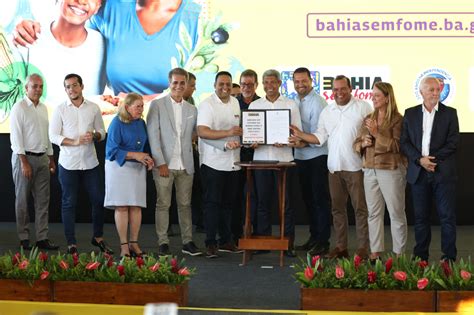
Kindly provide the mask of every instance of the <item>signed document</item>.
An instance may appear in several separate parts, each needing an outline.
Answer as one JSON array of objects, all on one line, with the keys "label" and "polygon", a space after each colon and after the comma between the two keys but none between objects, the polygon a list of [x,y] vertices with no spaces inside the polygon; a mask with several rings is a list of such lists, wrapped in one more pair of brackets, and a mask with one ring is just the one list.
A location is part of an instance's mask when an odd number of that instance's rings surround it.
[{"label": "signed document", "polygon": [[288,144],[288,138],[290,135],[289,127],[290,123],[290,109],[280,109],[276,110],[242,110],[242,127],[243,131],[241,144],[250,144],[254,143],[263,144],[273,144],[277,143],[284,144]]},{"label": "signed document", "polygon": [[253,144],[251,143],[265,144],[265,134],[266,124],[265,115],[265,111],[254,110],[256,111],[242,111],[242,127],[243,131],[242,138],[242,144]]},{"label": "signed document", "polygon": [[274,144],[276,143],[281,144],[288,144],[288,139],[290,136],[290,128],[289,130],[290,122],[290,109],[285,109],[283,110],[267,110],[266,114],[267,122],[267,135],[266,144]]}]

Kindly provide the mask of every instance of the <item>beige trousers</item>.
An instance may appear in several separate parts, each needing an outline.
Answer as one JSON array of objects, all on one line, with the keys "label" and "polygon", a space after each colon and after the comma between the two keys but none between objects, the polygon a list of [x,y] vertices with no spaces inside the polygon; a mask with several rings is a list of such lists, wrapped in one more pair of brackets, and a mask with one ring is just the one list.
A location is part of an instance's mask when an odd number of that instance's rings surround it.
[{"label": "beige trousers", "polygon": [[364,249],[368,251],[369,247],[368,226],[367,218],[368,214],[364,191],[363,180],[363,175],[362,171],[351,172],[347,171],[339,171],[328,174],[329,182],[329,188],[331,197],[333,222],[336,240],[336,245],[339,249],[343,250],[348,248],[348,237],[347,233],[348,227],[347,204],[348,197],[350,196],[352,205],[355,213],[355,218],[357,239],[358,249]]},{"label": "beige trousers", "polygon": [[153,171],[153,175],[157,194],[157,200],[155,214],[155,226],[159,245],[169,244],[167,232],[169,224],[169,210],[171,203],[172,191],[173,185],[175,185],[176,193],[176,199],[180,229],[181,233],[182,243],[185,244],[192,241],[192,226],[191,203],[193,175],[187,174],[185,170],[173,170],[169,169],[169,177],[160,177],[157,169]]},{"label": "beige trousers", "polygon": [[384,252],[384,224],[385,204],[390,217],[391,225],[391,231],[393,246],[393,252],[397,254],[401,254],[405,252],[407,237],[407,221],[405,211],[406,168],[402,166],[395,170],[369,169],[364,169],[364,183],[365,193],[368,209],[368,218],[370,246],[372,252]]}]

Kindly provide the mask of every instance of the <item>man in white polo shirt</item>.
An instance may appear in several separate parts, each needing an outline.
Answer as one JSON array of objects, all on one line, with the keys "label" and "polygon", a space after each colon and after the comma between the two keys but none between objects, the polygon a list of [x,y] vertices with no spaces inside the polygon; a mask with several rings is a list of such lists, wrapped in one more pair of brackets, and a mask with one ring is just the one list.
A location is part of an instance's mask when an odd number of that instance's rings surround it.
[{"label": "man in white polo shirt", "polygon": [[[277,171],[269,170],[255,170],[254,174],[257,205],[257,235],[271,235],[271,207],[277,194],[277,180],[278,176]],[[299,109],[295,102],[281,95],[279,89],[281,85],[280,74],[277,70],[270,69],[264,72],[262,80],[266,96],[252,102],[249,106],[249,110],[272,109],[290,109],[291,123],[301,129],[301,121]],[[294,236],[295,214],[290,197],[295,195],[291,192],[295,187],[289,183],[296,182],[296,168],[289,168],[287,172],[286,185],[285,210],[285,234],[289,239],[289,247],[285,254],[290,257],[295,257],[296,253],[294,249]],[[286,144],[260,145],[253,144],[254,152],[253,160],[274,160],[282,162],[291,162],[294,160],[292,148]]]},{"label": "man in white polo shirt", "polygon": [[105,137],[105,131],[100,109],[98,105],[85,99],[82,93],[84,87],[81,76],[75,74],[68,74],[64,80],[64,87],[69,99],[57,107],[53,114],[49,131],[51,141],[60,147],[58,176],[62,191],[62,217],[69,254],[77,253],[77,242],[75,236],[75,214],[79,190],[79,185],[82,181],[89,196],[92,208],[93,236],[91,240],[91,244],[98,247],[102,252],[113,253],[103,239],[104,212],[103,208],[104,196],[104,186],[99,173],[99,164],[95,150],[94,141],[102,141]]},{"label": "man in white polo shirt", "polygon": [[[230,252],[235,253],[240,252],[232,241],[230,229],[231,225],[232,211],[236,211],[235,207],[237,199],[237,186],[239,178],[239,167],[233,164],[240,160],[240,147],[239,136],[243,133],[239,126],[240,120],[240,109],[238,101],[230,95],[232,86],[232,77],[230,73],[223,71],[216,74],[214,86],[216,92],[203,101],[199,106],[197,124],[201,163],[201,173],[203,188],[203,201],[204,219],[206,231],[206,238],[205,242],[207,249],[206,258],[218,258],[217,251]],[[226,140],[220,149],[203,140]],[[215,237],[219,232],[219,248]]]},{"label": "man in white polo shirt", "polygon": [[10,117],[10,125],[11,129],[10,136],[12,153],[12,173],[15,186],[15,207],[17,231],[20,241],[20,246],[25,250],[31,249],[29,242],[29,225],[30,221],[28,213],[28,198],[33,194],[35,213],[36,246],[41,249],[54,250],[60,248],[48,240],[48,215],[50,195],[50,172],[54,173],[56,168],[53,156],[53,149],[48,137],[48,114],[46,106],[39,101],[43,93],[43,79],[37,74],[32,74],[26,79],[26,97],[14,105]]},{"label": "man in white polo shirt", "polygon": [[355,152],[352,146],[365,117],[373,110],[367,102],[354,98],[351,94],[352,89],[350,81],[347,77],[340,75],[333,80],[333,90],[335,102],[324,108],[320,115],[317,131],[311,134],[302,132],[299,128],[292,126],[293,137],[289,141],[303,140],[309,143],[321,145],[328,141],[328,158],[329,184],[333,221],[336,239],[336,246],[326,257],[335,258],[348,257],[348,234],[347,200],[350,195],[355,214],[357,241],[358,247],[355,253],[363,258],[367,258],[369,245],[368,232],[368,212],[365,197],[363,181],[362,162],[360,155]]}]

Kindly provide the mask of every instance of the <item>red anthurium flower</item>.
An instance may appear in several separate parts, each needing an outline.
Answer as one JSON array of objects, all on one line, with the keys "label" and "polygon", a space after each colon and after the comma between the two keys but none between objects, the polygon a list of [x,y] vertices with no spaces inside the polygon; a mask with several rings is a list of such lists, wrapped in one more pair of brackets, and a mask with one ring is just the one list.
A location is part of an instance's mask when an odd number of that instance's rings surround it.
[{"label": "red anthurium flower", "polygon": [[41,273],[40,278],[42,280],[44,280],[48,278],[49,274],[49,272],[45,270]]},{"label": "red anthurium flower", "polygon": [[426,278],[422,278],[417,281],[417,286],[419,290],[421,290],[425,289],[429,282],[430,281]]},{"label": "red anthurium flower", "polygon": [[170,262],[171,267],[171,271],[175,273],[177,273],[179,269],[178,262],[179,261],[175,258],[172,258]]},{"label": "red anthurium flower", "polygon": [[59,267],[64,270],[67,270],[69,267],[68,263],[63,260],[62,259],[59,263]]},{"label": "red anthurium flower", "polygon": [[46,262],[48,258],[48,254],[43,252],[40,252],[38,256],[39,260],[43,262]]},{"label": "red anthurium flower", "polygon": [[393,260],[391,257],[386,261],[385,266],[385,273],[389,273],[392,267]]},{"label": "red anthurium flower", "polygon": [[395,279],[403,282],[406,281],[407,277],[406,273],[402,271],[397,271],[393,273]]},{"label": "red anthurium flower", "polygon": [[188,271],[187,267],[185,267],[180,269],[179,268],[178,274],[182,276],[189,276],[190,274],[189,269]]},{"label": "red anthurium flower", "polygon": [[118,265],[117,268],[117,270],[119,274],[119,276],[124,276],[125,274],[125,269],[123,265]]},{"label": "red anthurium flower", "polygon": [[375,283],[377,276],[376,272],[372,271],[368,271],[367,276],[367,280],[369,284],[374,283]]},{"label": "red anthurium flower", "polygon": [[139,268],[140,268],[144,265],[144,261],[142,257],[140,257],[140,256],[136,258],[136,263]]},{"label": "red anthurium flower", "polygon": [[428,266],[428,262],[424,260],[420,260],[422,261],[418,262],[418,266],[422,269],[426,268]]},{"label": "red anthurium flower", "polygon": [[149,270],[153,272],[157,272],[155,271],[159,270],[160,266],[160,263],[155,263],[154,265],[149,267]]},{"label": "red anthurium flower", "polygon": [[461,276],[463,280],[468,281],[471,279],[471,273],[465,270],[461,270],[460,272],[460,276]]},{"label": "red anthurium flower", "polygon": [[362,261],[362,259],[359,255],[355,255],[354,260],[354,266],[357,271]]},{"label": "red anthurium flower", "polygon": [[20,262],[21,258],[21,257],[20,253],[16,253],[12,258],[12,261],[13,265],[16,265]]},{"label": "red anthurium flower", "polygon": [[29,263],[27,259],[23,260],[23,261],[19,263],[18,268],[22,270],[26,269],[28,267]]},{"label": "red anthurium flower", "polygon": [[75,252],[72,256],[73,260],[73,265],[76,266],[78,265],[79,261],[79,255],[76,253]]},{"label": "red anthurium flower", "polygon": [[86,265],[86,269],[89,270],[95,270],[101,265],[100,262],[96,261],[94,262],[90,262]]},{"label": "red anthurium flower", "polygon": [[311,262],[311,266],[314,268],[316,264],[320,259],[320,255],[315,255],[317,256],[313,256]]},{"label": "red anthurium flower", "polygon": [[322,272],[324,269],[323,262],[322,259],[319,263],[317,270],[318,272]]},{"label": "red anthurium flower", "polygon": [[339,266],[336,266],[335,271],[335,275],[337,279],[340,279],[344,278],[344,273],[345,275],[343,268]]},{"label": "red anthurium flower", "polygon": [[313,268],[312,268],[308,266],[308,267],[305,268],[304,275],[307,280],[312,280],[314,277],[314,272]]},{"label": "red anthurium flower", "polygon": [[452,274],[452,270],[450,266],[448,261],[446,260],[444,260],[441,264],[443,270],[446,277],[450,277]]}]

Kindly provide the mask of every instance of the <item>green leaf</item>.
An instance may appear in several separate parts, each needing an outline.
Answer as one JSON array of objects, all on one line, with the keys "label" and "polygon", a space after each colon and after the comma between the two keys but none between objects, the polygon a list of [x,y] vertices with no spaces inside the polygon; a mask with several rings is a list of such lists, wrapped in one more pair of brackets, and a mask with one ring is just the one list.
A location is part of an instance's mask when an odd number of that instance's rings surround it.
[{"label": "green leaf", "polygon": [[171,68],[176,68],[181,66],[179,65],[177,60],[176,57],[172,56],[174,57],[171,57],[170,62],[171,64]]},{"label": "green leaf", "polygon": [[184,48],[188,53],[191,52],[192,48],[192,40],[190,35],[184,23],[180,23],[179,30],[179,34],[181,43],[182,43]]},{"label": "green leaf", "polygon": [[180,61],[179,63],[181,67],[184,65],[186,58],[186,57],[183,47],[177,43],[174,45],[176,45],[176,49],[178,50]]}]

